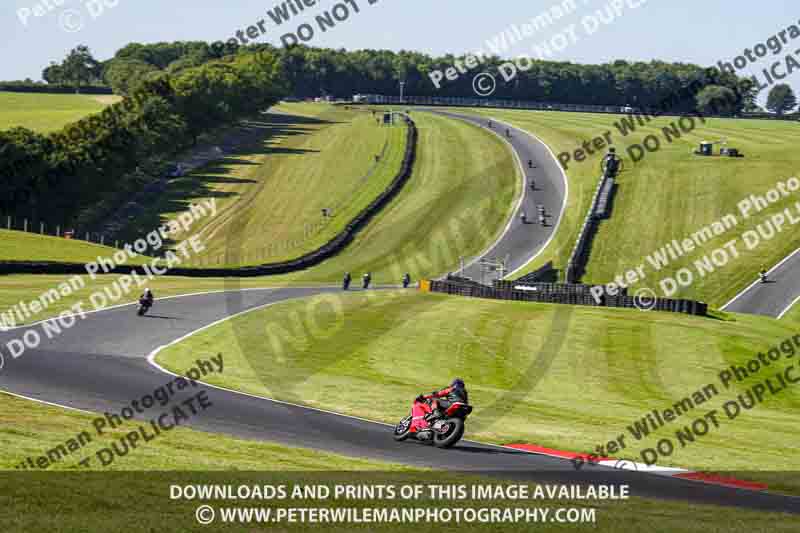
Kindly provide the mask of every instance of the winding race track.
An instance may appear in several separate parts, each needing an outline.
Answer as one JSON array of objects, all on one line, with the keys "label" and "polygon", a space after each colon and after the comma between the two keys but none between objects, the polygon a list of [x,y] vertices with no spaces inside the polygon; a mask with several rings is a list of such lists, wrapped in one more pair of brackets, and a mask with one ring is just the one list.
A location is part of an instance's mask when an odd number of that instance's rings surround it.
[{"label": "winding race track", "polygon": [[[29,329],[42,332],[42,323],[0,333],[0,349],[4,357],[0,378],[0,389],[27,398],[98,413],[115,412],[172,381],[174,377],[150,362],[147,356],[161,347],[208,326],[237,314],[283,301],[340,290],[332,287],[237,290],[233,286],[228,291],[158,299],[149,317],[136,317],[134,304],[90,314],[52,340],[43,335],[42,344],[17,358],[11,358],[5,346],[10,339],[19,338]],[[411,442],[395,443],[391,436],[392,428],[384,424],[198,384],[207,393],[212,406],[190,418],[188,425],[195,429],[330,451],[347,455],[457,471],[480,471],[518,479],[555,482],[627,483],[631,486],[631,495],[685,500],[695,503],[713,503],[769,510],[800,511],[800,501],[795,498],[692,482],[686,480],[598,466],[585,466],[578,472],[568,460],[496,446],[464,441],[449,451]],[[177,393],[171,405],[196,394],[199,389],[191,387]],[[138,415],[145,420],[158,415],[164,408],[156,407]],[[526,227],[511,225],[510,232],[527,231]],[[215,354],[197,354],[198,359],[207,359]],[[526,236],[512,242],[528,242]]]},{"label": "winding race track", "polygon": [[[512,148],[523,179],[522,194],[502,235],[482,255],[465,264],[463,275],[477,281],[488,283],[502,277],[498,271],[481,271],[480,259],[490,259],[506,262],[507,275],[518,271],[534,258],[549,242],[554,236],[564,213],[568,191],[567,176],[548,146],[525,131],[496,119],[428,109],[434,113],[469,122],[487,129],[492,121],[491,131],[507,141]],[[539,206],[543,208],[544,224],[540,223]],[[526,221],[522,222],[521,213],[526,214]]]}]

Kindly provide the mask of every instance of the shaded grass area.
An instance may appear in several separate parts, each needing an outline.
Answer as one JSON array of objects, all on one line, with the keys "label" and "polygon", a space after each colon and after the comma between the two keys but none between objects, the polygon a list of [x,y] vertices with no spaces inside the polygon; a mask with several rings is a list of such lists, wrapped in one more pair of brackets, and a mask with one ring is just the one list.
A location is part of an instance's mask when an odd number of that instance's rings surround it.
[{"label": "shaded grass area", "polygon": [[[625,158],[625,169],[618,179],[618,189],[611,218],[601,223],[593,245],[584,281],[605,284],[617,275],[644,263],[648,277],[632,288],[649,287],[662,294],[659,283],[664,276],[673,276],[679,268],[688,267],[695,272],[695,283],[679,290],[673,296],[704,300],[716,306],[720,306],[752,281],[762,265],[771,266],[800,246],[800,234],[789,227],[782,233],[752,250],[747,250],[740,237],[737,247],[741,256],[705,277],[698,275],[694,262],[797,201],[795,194],[746,219],[738,211],[737,204],[751,194],[763,195],[779,181],[785,181],[800,171],[800,158],[795,147],[798,131],[796,122],[743,120],[709,118],[696,122],[696,129],[669,143],[662,130],[678,119],[671,117],[659,118],[623,137],[614,125],[621,117],[616,115],[552,112],[481,110],[482,114],[498,117],[536,134],[557,153],[578,149],[582,143],[611,131],[618,153]],[[565,266],[600,174],[600,161],[606,150],[600,150],[582,162],[571,162],[567,172],[570,183],[567,217],[554,240],[543,255],[525,269],[529,272],[549,260],[554,260],[558,268]],[[657,271],[646,262],[646,257],[674,239],[681,241],[729,213],[734,214],[741,223],[728,232],[715,238],[697,250]],[[702,158],[691,153],[702,140],[724,140],[745,154],[744,158]],[[648,134],[661,138],[661,149],[635,164],[626,153],[629,145],[641,143]]]},{"label": "shaded grass area", "polygon": [[[627,447],[614,456],[642,461],[640,452],[666,437],[676,442],[675,453],[658,459],[658,465],[722,471],[797,471],[798,431],[794,419],[800,400],[800,387],[765,395],[761,404],[728,421],[721,406],[794,362],[788,357],[740,382],[723,385],[718,374],[735,363],[740,365],[798,332],[795,326],[760,317],[729,315],[729,320],[703,319],[673,314],[492,301],[398,291],[389,293],[326,295],[305,301],[288,302],[238,317],[198,334],[160,354],[160,362],[176,372],[193,361],[193,353],[225,349],[229,363],[224,377],[214,376],[214,384],[389,422],[402,418],[415,395],[447,385],[456,375],[465,378],[476,411],[468,423],[468,437],[502,443],[525,442],[574,451],[593,451],[624,434]],[[637,441],[628,427],[655,409],[662,412],[711,383],[718,392],[686,408],[676,419]],[[719,411],[720,427],[684,446],[677,445],[676,432],[714,408]],[[781,481],[785,486],[797,486],[797,479]]]},{"label": "shaded grass area", "polygon": [[107,106],[117,101],[118,97],[83,95],[19,93],[0,91],[0,130],[10,129],[16,127],[24,127],[42,133],[47,133],[61,129],[65,125],[79,120],[90,114],[100,112]]}]

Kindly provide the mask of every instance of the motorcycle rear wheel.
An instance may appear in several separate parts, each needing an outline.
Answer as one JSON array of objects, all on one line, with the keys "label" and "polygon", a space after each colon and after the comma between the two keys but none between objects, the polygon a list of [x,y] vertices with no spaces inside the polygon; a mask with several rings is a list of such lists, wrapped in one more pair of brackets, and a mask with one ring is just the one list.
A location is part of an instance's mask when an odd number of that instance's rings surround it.
[{"label": "motorcycle rear wheel", "polygon": [[454,445],[463,437],[465,429],[464,420],[460,418],[450,418],[443,421],[451,427],[444,434],[434,430],[433,445],[439,448],[448,448]]}]

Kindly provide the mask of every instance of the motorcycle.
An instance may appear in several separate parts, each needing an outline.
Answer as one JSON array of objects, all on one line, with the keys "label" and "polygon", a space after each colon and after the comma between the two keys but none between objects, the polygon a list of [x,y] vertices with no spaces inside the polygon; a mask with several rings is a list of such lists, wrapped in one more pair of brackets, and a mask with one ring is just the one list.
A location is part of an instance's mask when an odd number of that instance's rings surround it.
[{"label": "motorcycle", "polygon": [[445,411],[441,417],[429,421],[429,427],[417,430],[412,429],[413,414],[410,414],[399,422],[394,429],[394,440],[400,442],[412,437],[420,442],[429,442],[439,448],[448,448],[453,446],[463,437],[465,429],[465,420],[472,411],[472,406],[459,402],[453,402]]},{"label": "motorcycle", "polygon": [[139,307],[137,313],[138,316],[144,316],[149,310],[151,306],[152,308],[152,302],[143,298],[142,297],[139,301]]}]

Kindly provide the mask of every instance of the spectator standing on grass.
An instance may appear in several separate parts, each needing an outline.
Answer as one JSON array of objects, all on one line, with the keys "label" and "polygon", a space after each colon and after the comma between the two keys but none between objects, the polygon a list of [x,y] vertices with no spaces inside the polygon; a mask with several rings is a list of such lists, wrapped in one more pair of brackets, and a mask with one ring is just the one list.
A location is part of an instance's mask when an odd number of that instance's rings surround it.
[{"label": "spectator standing on grass", "polygon": [[352,279],[350,273],[346,272],[344,277],[343,280],[343,290],[348,290]]},{"label": "spectator standing on grass", "polygon": [[403,276],[402,284],[403,282],[403,288],[408,288],[409,285],[411,281],[410,275],[411,274],[407,273]]},{"label": "spectator standing on grass", "polygon": [[368,272],[363,275],[363,289],[368,289],[371,281],[371,274]]}]

